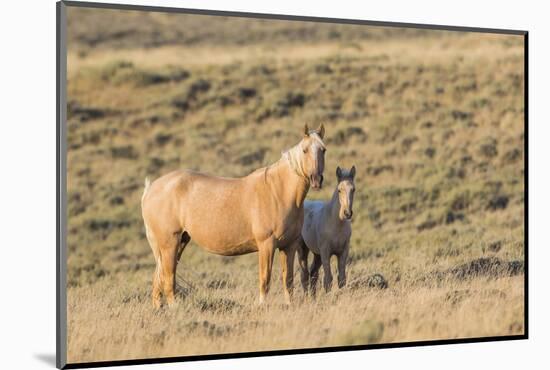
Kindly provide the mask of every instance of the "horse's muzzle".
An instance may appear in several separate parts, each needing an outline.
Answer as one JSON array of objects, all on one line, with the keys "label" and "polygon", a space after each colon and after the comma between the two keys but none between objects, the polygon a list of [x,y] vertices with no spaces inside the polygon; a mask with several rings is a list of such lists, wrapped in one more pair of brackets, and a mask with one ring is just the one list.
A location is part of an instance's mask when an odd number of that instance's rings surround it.
[{"label": "horse's muzzle", "polygon": [[311,187],[315,189],[320,189],[322,188],[323,178],[324,180],[323,175],[312,175],[310,178]]}]

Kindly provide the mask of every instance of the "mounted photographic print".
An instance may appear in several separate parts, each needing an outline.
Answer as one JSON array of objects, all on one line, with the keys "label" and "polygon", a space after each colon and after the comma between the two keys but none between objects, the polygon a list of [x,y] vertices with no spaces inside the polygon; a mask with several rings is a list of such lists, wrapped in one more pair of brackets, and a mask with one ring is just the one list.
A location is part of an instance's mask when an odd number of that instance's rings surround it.
[{"label": "mounted photographic print", "polygon": [[72,2],[58,2],[58,305],[57,366],[68,368],[427,345],[527,338],[527,216],[526,212],[527,110],[527,32],[229,12]]}]

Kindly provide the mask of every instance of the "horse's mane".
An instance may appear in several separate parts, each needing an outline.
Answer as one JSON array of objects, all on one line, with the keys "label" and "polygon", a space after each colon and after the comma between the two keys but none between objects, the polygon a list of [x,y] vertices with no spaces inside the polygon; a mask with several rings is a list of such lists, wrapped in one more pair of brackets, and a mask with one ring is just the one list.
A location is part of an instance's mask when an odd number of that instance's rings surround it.
[{"label": "horse's mane", "polygon": [[[303,155],[303,151],[299,143],[287,150],[282,153],[282,158],[280,159],[285,159],[289,161],[290,166],[299,176],[303,177],[307,177],[303,168],[301,159]],[[325,148],[325,145],[320,137],[317,133],[313,132],[309,134],[322,148]]]}]

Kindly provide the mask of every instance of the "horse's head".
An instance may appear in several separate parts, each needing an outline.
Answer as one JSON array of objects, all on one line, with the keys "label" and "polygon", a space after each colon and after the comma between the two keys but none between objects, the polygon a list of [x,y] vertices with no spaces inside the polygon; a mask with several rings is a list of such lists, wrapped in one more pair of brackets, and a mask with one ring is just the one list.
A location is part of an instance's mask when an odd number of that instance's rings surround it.
[{"label": "horse's head", "polygon": [[303,174],[309,181],[310,185],[315,189],[321,189],[323,181],[324,159],[326,148],[322,140],[325,132],[323,123],[321,124],[317,130],[309,130],[307,124],[304,126],[304,136],[299,145],[298,145],[301,151],[300,164]]},{"label": "horse's head", "polygon": [[340,203],[339,218],[342,220],[348,220],[352,218],[353,212],[353,202],[355,189],[354,180],[355,175],[356,171],[355,166],[351,166],[353,167],[348,171],[337,166],[336,173],[338,182],[337,187],[339,202]]}]

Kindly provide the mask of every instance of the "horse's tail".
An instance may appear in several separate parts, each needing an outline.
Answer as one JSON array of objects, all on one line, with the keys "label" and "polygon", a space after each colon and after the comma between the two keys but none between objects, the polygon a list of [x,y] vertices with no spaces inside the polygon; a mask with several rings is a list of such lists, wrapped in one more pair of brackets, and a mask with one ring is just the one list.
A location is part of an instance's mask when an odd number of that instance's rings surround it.
[{"label": "horse's tail", "polygon": [[141,200],[143,206],[143,201],[146,194],[151,184],[150,178],[146,177],[144,183],[144,189]]},{"label": "horse's tail", "polygon": [[[150,233],[149,227],[147,225],[144,218],[144,223],[146,236],[154,255],[157,265],[155,272],[159,281],[160,281],[161,277],[161,273],[162,267],[160,252],[156,244],[156,242]],[[151,185],[151,180],[147,176],[144,181],[144,189],[141,200],[142,207],[143,209],[143,202],[146,195]]]}]

